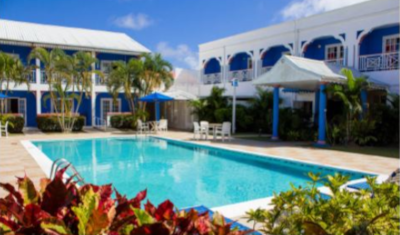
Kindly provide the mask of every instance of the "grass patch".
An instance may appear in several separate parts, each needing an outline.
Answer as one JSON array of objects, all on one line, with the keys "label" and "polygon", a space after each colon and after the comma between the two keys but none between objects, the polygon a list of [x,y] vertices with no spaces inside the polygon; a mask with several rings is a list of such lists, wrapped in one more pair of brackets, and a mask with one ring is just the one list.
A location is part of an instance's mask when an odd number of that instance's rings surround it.
[{"label": "grass patch", "polygon": [[328,147],[327,149],[345,152],[362,154],[371,155],[393,158],[399,158],[399,148],[397,147],[356,147],[338,146]]}]

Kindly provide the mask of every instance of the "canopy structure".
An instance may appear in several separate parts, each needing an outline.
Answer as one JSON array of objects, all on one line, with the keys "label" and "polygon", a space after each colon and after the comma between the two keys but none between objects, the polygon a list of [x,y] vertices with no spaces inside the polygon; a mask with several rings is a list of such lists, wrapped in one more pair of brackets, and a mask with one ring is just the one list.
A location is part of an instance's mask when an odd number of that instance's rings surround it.
[{"label": "canopy structure", "polygon": [[292,56],[283,56],[270,71],[262,75],[252,82],[254,85],[277,86],[294,89],[309,90],[318,90],[321,83],[343,83],[346,81],[346,77],[337,73],[327,64],[323,61],[314,60]]},{"label": "canopy structure", "polygon": [[160,107],[159,103],[162,102],[171,101],[175,99],[171,97],[159,92],[155,92],[153,93],[148,95],[140,98],[139,101],[143,102],[154,103],[155,103],[155,107],[156,121],[159,121],[160,119]]},{"label": "canopy structure", "polygon": [[[323,61],[315,60],[292,56],[283,56],[269,72],[262,75],[253,81],[253,85],[270,86],[274,87],[273,96],[273,133],[272,138],[276,140],[279,139],[279,96],[280,88],[284,88],[283,92],[315,92],[315,98],[316,110],[318,110],[318,125],[319,129],[317,146],[326,146],[326,105],[327,101],[326,92],[326,85],[330,83],[342,84],[346,82],[347,78],[340,73],[342,66],[329,64]],[[367,91],[363,90],[360,97],[364,111],[367,107]],[[385,86],[374,83],[371,88],[385,89]],[[354,77],[361,77],[362,75],[359,71],[352,69]]]}]

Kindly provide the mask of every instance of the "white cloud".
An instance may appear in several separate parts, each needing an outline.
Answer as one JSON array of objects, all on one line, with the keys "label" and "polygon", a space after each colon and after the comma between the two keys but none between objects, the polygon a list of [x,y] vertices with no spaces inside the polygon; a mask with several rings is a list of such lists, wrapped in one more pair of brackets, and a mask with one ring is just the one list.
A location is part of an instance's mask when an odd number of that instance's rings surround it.
[{"label": "white cloud", "polygon": [[150,18],[150,17],[145,14],[141,13],[136,14],[130,13],[130,14],[113,19],[113,23],[117,26],[122,28],[126,28],[136,30],[140,30],[148,27],[153,24],[153,22]]},{"label": "white cloud", "polygon": [[156,50],[164,56],[164,57],[172,59],[178,62],[183,63],[187,66],[192,69],[197,69],[199,64],[198,60],[198,56],[195,52],[190,49],[188,45],[184,44],[181,44],[175,47],[175,48],[170,46],[167,42],[159,42]]},{"label": "white cloud", "polygon": [[285,20],[292,19],[296,19],[304,17],[323,12],[336,9],[370,0],[295,0],[288,5],[281,11],[281,15]]}]

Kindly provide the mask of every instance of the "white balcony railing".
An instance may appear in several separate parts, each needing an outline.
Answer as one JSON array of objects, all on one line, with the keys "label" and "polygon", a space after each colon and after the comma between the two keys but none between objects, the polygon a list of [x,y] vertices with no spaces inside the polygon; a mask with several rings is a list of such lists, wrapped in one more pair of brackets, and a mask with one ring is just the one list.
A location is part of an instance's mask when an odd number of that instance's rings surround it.
[{"label": "white balcony railing", "polygon": [[202,80],[203,84],[218,84],[222,82],[222,78],[221,73],[213,73],[211,74],[203,74],[202,76]]},{"label": "white balcony railing", "polygon": [[344,59],[342,58],[338,59],[332,59],[326,60],[324,61],[328,64],[332,64],[340,66],[344,66]]},{"label": "white balcony railing", "polygon": [[359,57],[359,70],[362,72],[374,71],[391,70],[395,70],[399,69],[399,52],[394,52],[396,53],[385,53],[379,54],[363,55]]},{"label": "white balcony railing", "polygon": [[239,80],[237,81],[250,81],[254,78],[254,74],[253,69],[244,69],[246,70],[229,71],[228,76],[229,79],[235,78]]}]

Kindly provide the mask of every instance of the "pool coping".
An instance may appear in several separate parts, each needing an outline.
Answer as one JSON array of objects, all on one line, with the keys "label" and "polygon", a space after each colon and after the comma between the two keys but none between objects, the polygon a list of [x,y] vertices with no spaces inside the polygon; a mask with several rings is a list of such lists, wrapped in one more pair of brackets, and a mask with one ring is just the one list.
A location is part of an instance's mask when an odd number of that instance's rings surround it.
[{"label": "pool coping", "polygon": [[[180,142],[210,149],[220,149],[233,152],[254,155],[258,157],[263,157],[270,158],[298,163],[303,163],[309,165],[354,172],[364,174],[372,174],[377,176],[380,178],[387,178],[387,176],[375,172],[363,171],[347,167],[338,167],[323,163],[319,164],[309,161],[296,159],[289,157],[285,157],[274,155],[260,153],[252,151],[248,151],[237,149],[233,149],[222,146],[216,146],[211,144],[194,142],[193,141],[183,140],[162,136],[152,135],[143,136],[142,135],[123,135],[119,136],[114,136],[106,137],[102,136],[98,137],[68,138],[60,138],[41,140],[21,140],[22,145],[34,159],[47,177],[50,177],[51,172],[50,172],[53,161],[36,146],[32,142],[49,142],[66,140],[69,141],[76,141],[98,139],[107,139],[130,138],[145,138],[150,137],[163,140]],[[237,218],[242,216],[251,209],[261,208],[266,209],[271,209],[271,202],[274,196],[267,197],[231,204],[211,208],[211,210],[216,211],[227,217],[233,218]],[[324,186],[318,188],[322,193],[329,194],[329,189]],[[348,184],[356,183],[364,181],[366,179],[356,179],[358,180],[349,181]]]}]

